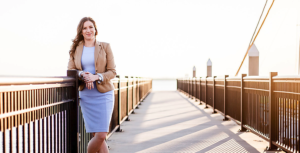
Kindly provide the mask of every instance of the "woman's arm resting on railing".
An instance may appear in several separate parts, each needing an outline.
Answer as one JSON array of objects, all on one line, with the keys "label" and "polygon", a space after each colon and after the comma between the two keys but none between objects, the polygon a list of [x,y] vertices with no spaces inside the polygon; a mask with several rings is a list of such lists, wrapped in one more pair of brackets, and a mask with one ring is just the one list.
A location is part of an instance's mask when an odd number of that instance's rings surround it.
[{"label": "woman's arm resting on railing", "polygon": [[[66,69],[71,70],[77,70],[75,64],[74,59],[75,58],[70,55],[69,61],[68,64],[68,68]],[[82,78],[83,74],[82,76],[83,72],[82,74],[83,71],[78,71],[79,80],[82,80]]]}]

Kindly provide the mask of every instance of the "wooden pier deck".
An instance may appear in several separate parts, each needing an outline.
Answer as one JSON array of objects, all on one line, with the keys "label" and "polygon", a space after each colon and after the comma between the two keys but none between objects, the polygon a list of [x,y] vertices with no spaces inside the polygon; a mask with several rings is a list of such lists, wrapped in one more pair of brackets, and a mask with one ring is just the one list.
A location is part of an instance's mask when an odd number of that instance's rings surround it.
[{"label": "wooden pier deck", "polygon": [[232,121],[222,121],[223,117],[217,113],[212,115],[212,109],[204,109],[204,105],[198,105],[200,102],[195,102],[178,91],[157,91],[155,92],[151,92],[139,108],[135,110],[135,114],[130,115],[129,117],[131,121],[125,122],[120,126],[125,132],[116,132],[106,141],[110,147],[110,153],[174,153],[179,153],[226,152],[248,152],[252,153],[259,152],[264,152],[264,149],[268,146],[268,142],[250,132],[238,132],[240,126]]}]

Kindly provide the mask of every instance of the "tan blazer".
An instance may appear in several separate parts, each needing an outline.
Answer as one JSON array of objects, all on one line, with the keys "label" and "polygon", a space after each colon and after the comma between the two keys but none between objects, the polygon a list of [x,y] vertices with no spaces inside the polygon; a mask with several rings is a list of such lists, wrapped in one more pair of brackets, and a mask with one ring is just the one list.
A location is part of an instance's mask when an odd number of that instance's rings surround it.
[{"label": "tan blazer", "polygon": [[[100,73],[101,73],[103,77],[103,81],[99,84],[96,80],[96,86],[99,92],[103,93],[109,91],[113,90],[114,88],[113,84],[111,80],[112,79],[116,76],[116,69],[115,71],[116,66],[114,62],[114,57],[110,46],[109,43],[101,42],[96,41],[95,44],[94,59],[95,57],[95,73],[93,74]],[[83,42],[81,41],[77,47],[74,54],[74,58],[70,56],[70,57],[68,65],[68,70],[78,70],[82,71],[81,59],[83,50]],[[79,86],[79,91],[83,90],[85,86],[85,82],[82,82]]]}]

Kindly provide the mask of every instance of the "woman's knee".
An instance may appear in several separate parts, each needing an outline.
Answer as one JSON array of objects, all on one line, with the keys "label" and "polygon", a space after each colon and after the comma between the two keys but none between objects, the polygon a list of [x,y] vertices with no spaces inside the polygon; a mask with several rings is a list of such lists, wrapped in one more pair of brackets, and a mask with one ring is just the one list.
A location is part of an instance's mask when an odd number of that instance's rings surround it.
[{"label": "woman's knee", "polygon": [[97,140],[102,142],[103,141],[106,139],[107,132],[97,132],[96,134],[95,132],[95,137]]}]

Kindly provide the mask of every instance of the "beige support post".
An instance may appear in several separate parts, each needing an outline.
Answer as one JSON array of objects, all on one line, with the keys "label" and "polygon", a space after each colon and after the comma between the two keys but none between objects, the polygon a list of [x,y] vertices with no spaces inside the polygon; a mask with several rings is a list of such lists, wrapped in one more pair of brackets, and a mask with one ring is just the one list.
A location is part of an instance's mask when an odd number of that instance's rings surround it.
[{"label": "beige support post", "polygon": [[259,52],[255,45],[256,44],[253,44],[248,53],[249,60],[248,71],[248,75],[251,76],[259,76]]},{"label": "beige support post", "polygon": [[212,63],[210,59],[207,61],[207,75],[208,77],[212,77]]},{"label": "beige support post", "polygon": [[197,77],[196,76],[196,67],[194,65],[193,70],[193,78]]}]

